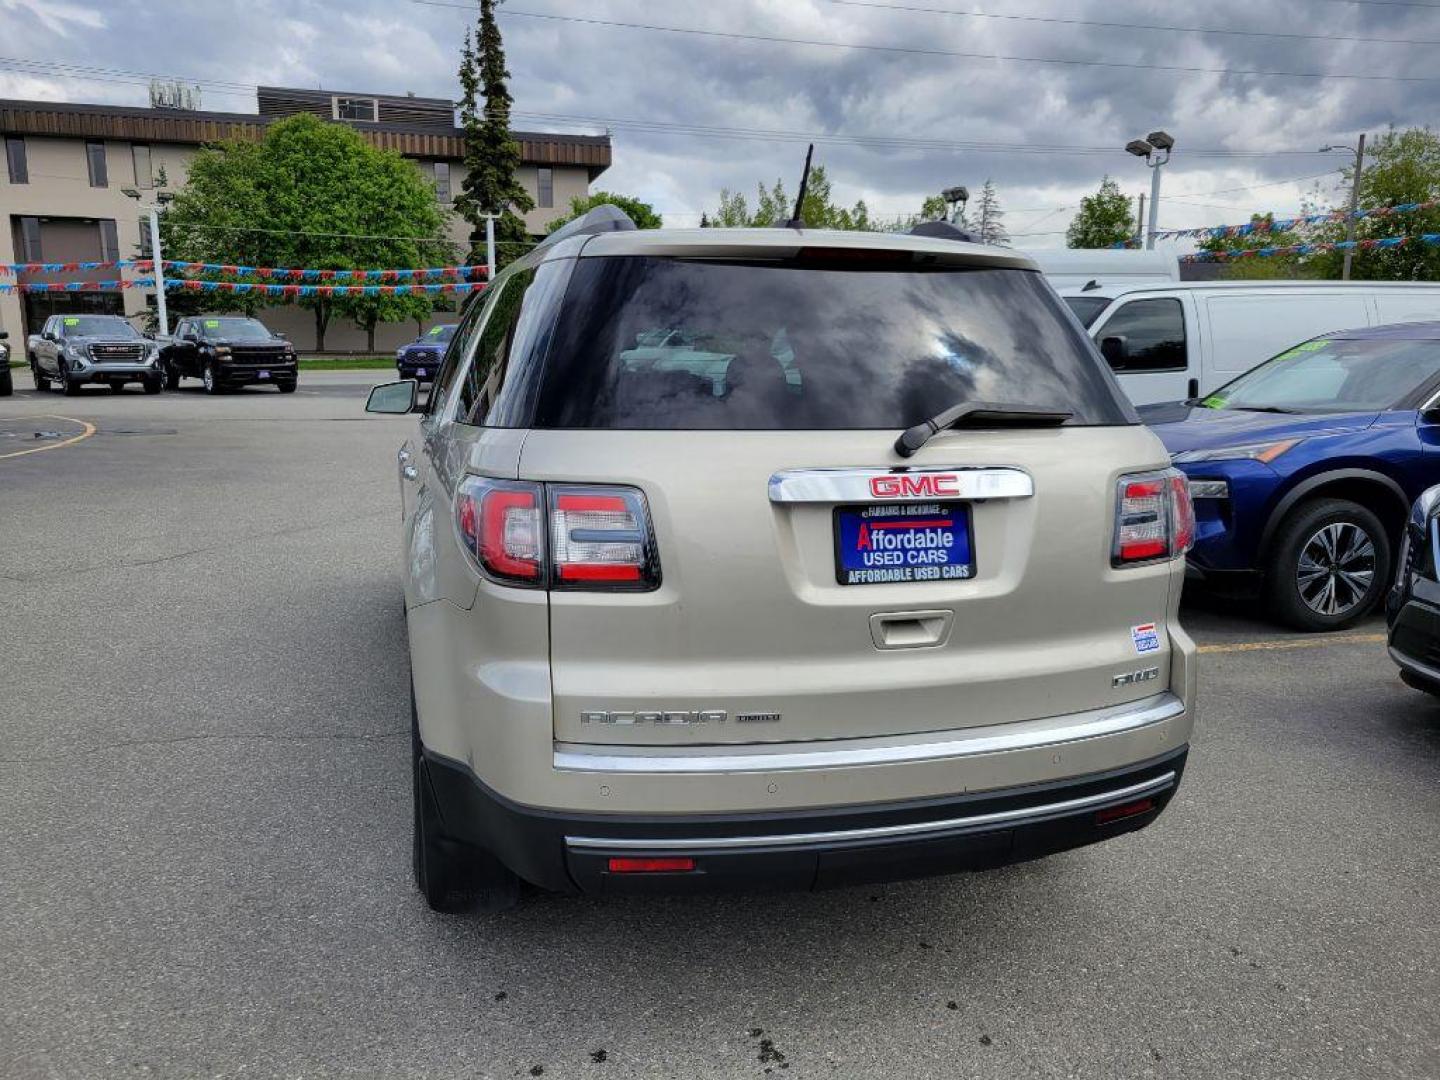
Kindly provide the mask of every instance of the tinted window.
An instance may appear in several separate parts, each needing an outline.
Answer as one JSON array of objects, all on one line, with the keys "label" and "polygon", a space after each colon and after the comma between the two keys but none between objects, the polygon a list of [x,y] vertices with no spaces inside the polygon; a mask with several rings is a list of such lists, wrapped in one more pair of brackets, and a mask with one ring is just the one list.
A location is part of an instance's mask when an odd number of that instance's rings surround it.
[{"label": "tinted window", "polygon": [[486,412],[494,399],[503,370],[503,361],[515,327],[520,317],[525,293],[535,279],[535,269],[514,272],[502,283],[500,295],[482,329],[472,362],[465,371],[460,384],[460,401],[457,414],[472,423]]},{"label": "tinted window", "polygon": [[153,188],[153,176],[150,147],[145,144],[132,144],[132,152],[136,186],[142,188]]},{"label": "tinted window", "polygon": [[1269,360],[1203,399],[1205,405],[1212,408],[1314,412],[1372,411],[1396,407],[1440,374],[1440,340],[1319,340],[1307,342]]},{"label": "tinted window", "polygon": [[1111,298],[1095,296],[1065,296],[1064,300],[1082,324],[1088,329],[1111,302]]},{"label": "tinted window", "polygon": [[1106,354],[1112,368],[1118,372],[1185,370],[1187,363],[1186,335],[1183,306],[1180,300],[1172,298],[1156,298],[1131,301],[1120,307],[1098,332],[1097,336],[1102,346],[1107,338],[1121,338],[1124,342],[1123,357],[1117,353]]},{"label": "tinted window", "polygon": [[1116,424],[1130,421],[1089,342],[1075,328],[1042,278],[1034,272],[995,268],[900,269],[891,262],[838,269],[834,263],[728,263],[648,257],[578,259],[548,356],[534,421],[538,427],[660,429],[888,429],[908,427],[960,402],[979,400],[1069,409],[1076,424]]},{"label": "tinted window", "polygon": [[425,412],[432,415],[440,411],[449,397],[462,360],[469,353],[483,316],[504,286],[498,284],[468,300],[455,334],[450,341],[438,372],[432,384],[425,408]]},{"label": "tinted window", "polygon": [[[474,422],[497,427],[517,427],[529,424],[538,390],[537,373],[552,340],[556,317],[575,259],[546,261],[524,278],[522,303],[516,304],[494,370],[490,377],[494,392],[480,397],[473,412]],[[522,284],[517,281],[508,286],[518,290]]]}]

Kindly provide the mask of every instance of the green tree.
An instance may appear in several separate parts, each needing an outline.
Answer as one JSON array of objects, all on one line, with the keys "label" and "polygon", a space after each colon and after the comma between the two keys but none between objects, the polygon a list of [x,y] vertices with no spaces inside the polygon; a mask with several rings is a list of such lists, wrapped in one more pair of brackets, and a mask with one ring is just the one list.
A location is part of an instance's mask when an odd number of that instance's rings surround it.
[{"label": "green tree", "polygon": [[1082,198],[1080,206],[1067,231],[1067,247],[1088,249],[1107,248],[1130,239],[1135,233],[1135,221],[1132,214],[1130,198],[1122,193],[1117,182],[1107,175],[1103,179],[1096,194]]},{"label": "green tree", "polygon": [[975,208],[971,213],[970,227],[979,242],[1009,247],[1009,235],[1003,223],[1005,213],[1001,207],[998,194],[992,179],[987,179],[982,188]]},{"label": "green tree", "polygon": [[652,205],[632,197],[610,192],[600,191],[583,197],[572,197],[568,213],[550,222],[547,226],[547,233],[552,233],[595,207],[607,204],[616,206],[627,214],[639,229],[657,229],[662,227],[662,216],[654,210]]},{"label": "green tree", "polygon": [[[162,217],[162,243],[168,258],[251,266],[303,267],[338,270],[362,268],[417,268],[451,260],[455,252],[444,238],[445,218],[431,187],[413,163],[394,152],[377,149],[351,128],[302,114],[271,124],[260,141],[234,140],[200,150],[190,165],[188,181]],[[334,316],[353,317],[372,330],[376,322],[423,317],[432,308],[428,297],[364,296],[327,297],[300,297],[297,303],[315,312],[316,348],[323,351],[326,330]],[[252,294],[200,293],[204,309],[252,311],[275,301]]]},{"label": "green tree", "polygon": [[[471,226],[469,259],[473,263],[485,262],[485,217],[496,213],[497,268],[522,255],[531,242],[520,214],[533,210],[534,202],[517,178],[521,149],[509,130],[512,99],[507,87],[508,72],[501,34],[494,14],[500,0],[481,0],[475,40],[466,31],[459,73],[462,94],[460,112],[463,135],[463,165],[466,174],[454,203],[455,209]],[[478,98],[485,99],[482,114]]]},{"label": "green tree", "polygon": [[[707,214],[710,224],[721,227],[768,227],[789,222],[795,209],[794,200],[787,194],[783,181],[778,178],[768,190],[763,183],[757,184],[756,210],[752,215],[745,197],[728,189],[721,189],[719,209],[712,215]],[[832,196],[832,185],[822,165],[814,165],[811,170],[800,215],[803,224],[810,228],[875,231],[883,227],[870,215],[863,198],[849,208],[836,205]]]},{"label": "green tree", "polygon": [[[1426,127],[1387,131],[1367,147],[1366,161],[1360,182],[1359,207],[1363,210],[1440,200],[1440,136]],[[1440,232],[1440,209],[1363,218],[1356,222],[1356,240],[1406,238],[1409,242],[1390,249],[1355,250],[1351,278],[1366,280],[1440,280],[1440,248],[1417,241],[1422,234]],[[1319,276],[1337,279],[1342,275],[1343,251],[1316,254],[1310,261]],[[1313,229],[1310,238],[1316,242],[1337,242],[1345,239],[1345,221],[1327,222]],[[1337,209],[1347,210],[1354,166],[1346,170],[1344,183],[1336,193]]]}]

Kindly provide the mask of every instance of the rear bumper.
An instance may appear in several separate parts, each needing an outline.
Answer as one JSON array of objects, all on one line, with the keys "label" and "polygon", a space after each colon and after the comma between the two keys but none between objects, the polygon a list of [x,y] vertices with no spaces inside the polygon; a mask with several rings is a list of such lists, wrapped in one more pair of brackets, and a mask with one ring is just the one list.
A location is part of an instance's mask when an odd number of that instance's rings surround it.
[{"label": "rear bumper", "polygon": [[[520,876],[544,888],[565,892],[693,892],[735,889],[803,889],[908,878],[995,867],[1079,847],[1144,827],[1159,815],[1178,789],[1189,749],[1186,744],[1163,755],[1122,768],[1057,781],[937,798],[803,811],[692,815],[587,814],[524,807],[489,789],[465,764],[426,751],[427,769],[447,834],[490,850]],[[608,870],[611,857],[692,857],[693,871],[618,875]]]}]

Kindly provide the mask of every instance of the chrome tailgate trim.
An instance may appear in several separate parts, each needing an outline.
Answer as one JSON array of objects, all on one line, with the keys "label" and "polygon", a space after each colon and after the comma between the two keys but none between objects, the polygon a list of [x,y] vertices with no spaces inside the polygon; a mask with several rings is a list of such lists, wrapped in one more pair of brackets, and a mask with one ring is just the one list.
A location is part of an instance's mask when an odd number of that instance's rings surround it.
[{"label": "chrome tailgate trim", "polygon": [[839,748],[829,742],[752,744],[741,746],[625,746],[566,743],[555,743],[553,763],[556,770],[603,773],[693,773],[770,772],[903,764],[959,758],[1006,751],[1026,750],[1125,733],[1159,724],[1183,715],[1186,707],[1178,696],[1168,691],[1139,701],[1061,716],[947,732],[945,738],[937,739],[934,733],[904,741],[878,739],[850,740]]}]

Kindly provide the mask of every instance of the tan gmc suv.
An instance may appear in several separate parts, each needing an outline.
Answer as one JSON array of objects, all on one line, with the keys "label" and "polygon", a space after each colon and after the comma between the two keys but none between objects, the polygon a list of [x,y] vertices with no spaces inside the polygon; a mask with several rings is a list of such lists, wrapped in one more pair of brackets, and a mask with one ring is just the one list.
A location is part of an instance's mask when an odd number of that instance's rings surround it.
[{"label": "tan gmc suv", "polygon": [[[1186,482],[1135,415],[1081,328],[1025,257],[940,236],[776,229],[639,231],[609,206],[580,219],[503,272],[466,310],[399,460],[403,506],[403,572],[412,668],[415,878],[433,908],[501,907],[515,900],[520,880],[567,892],[817,887],[1000,865],[1102,840],[1150,824],[1179,787],[1195,713],[1195,648],[1175,619],[1193,520]],[[419,388],[409,380],[375,388],[370,412],[412,412]]]}]

